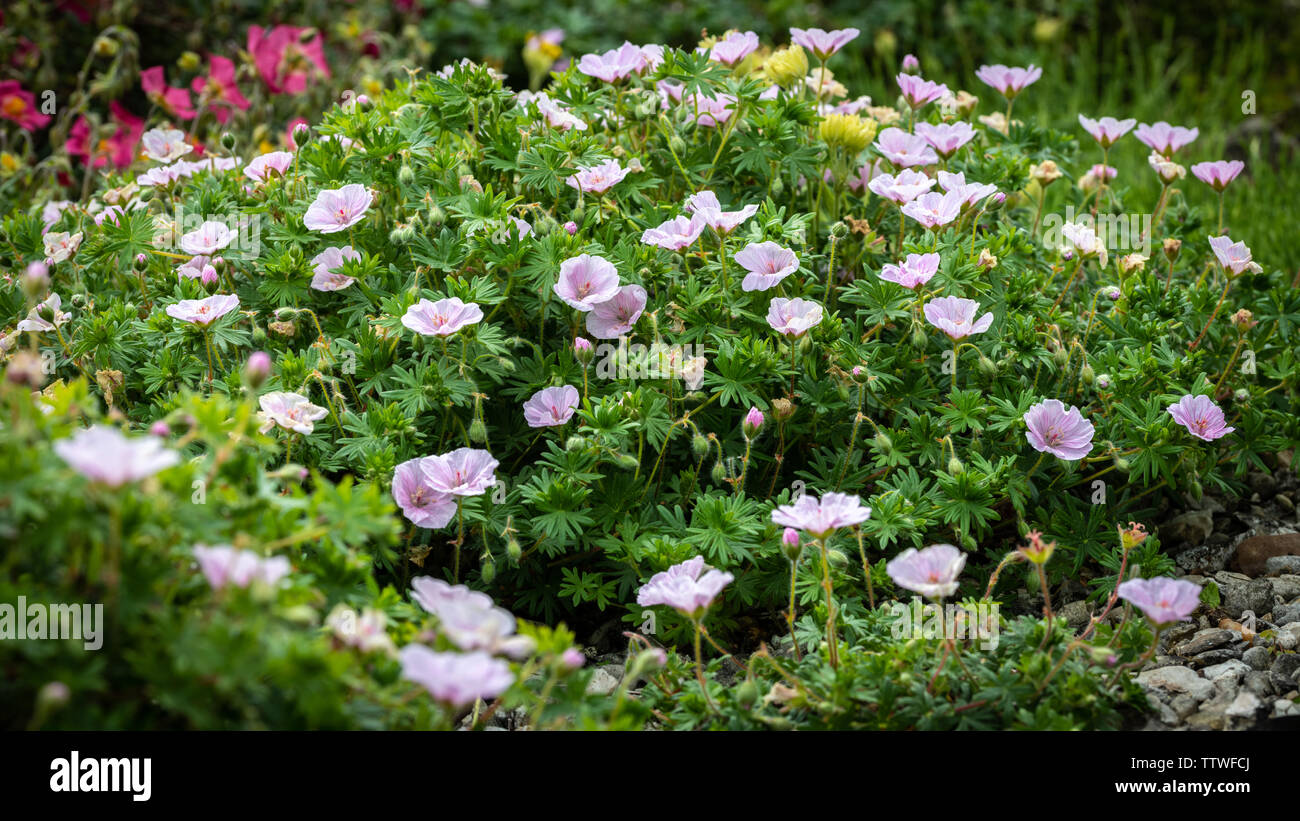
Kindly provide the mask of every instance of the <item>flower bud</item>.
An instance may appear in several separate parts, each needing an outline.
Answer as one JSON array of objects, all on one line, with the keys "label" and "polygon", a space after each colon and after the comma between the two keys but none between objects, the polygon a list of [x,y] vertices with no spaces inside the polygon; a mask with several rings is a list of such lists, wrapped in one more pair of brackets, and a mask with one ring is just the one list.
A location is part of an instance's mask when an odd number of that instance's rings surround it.
[{"label": "flower bud", "polygon": [[714,465],[711,471],[711,477],[715,483],[720,484],[726,483],[727,475],[725,466],[722,461],[717,461]]},{"label": "flower bud", "polygon": [[1235,402],[1246,402],[1250,397],[1249,391],[1244,388],[1239,388],[1234,391],[1233,398]]},{"label": "flower bud", "polygon": [[482,419],[474,419],[468,429],[468,434],[470,441],[477,444],[481,444],[487,441],[487,431],[485,423]]},{"label": "flower bud", "polygon": [[784,398],[779,398],[772,401],[772,412],[775,419],[779,422],[783,422],[789,420],[793,415],[796,409],[795,405],[791,400]]},{"label": "flower bud", "polygon": [[1080,373],[1082,381],[1087,385],[1093,385],[1095,381],[1095,371],[1089,364],[1085,364],[1081,369]]},{"label": "flower bud", "polygon": [[1095,384],[1097,388],[1103,390],[1111,388],[1113,384],[1113,377],[1109,374],[1102,374],[1097,377]]},{"label": "flower bud", "polygon": [[401,185],[406,186],[412,185],[416,181],[415,173],[409,164],[403,163],[399,169],[398,174],[398,180]]},{"label": "flower bud", "polygon": [[495,563],[490,552],[483,552],[480,562],[480,573],[481,581],[486,584],[490,584],[495,579]]},{"label": "flower bud", "polygon": [[964,464],[955,456],[948,461],[947,470],[951,475],[956,476],[962,474],[964,471]]},{"label": "flower bud", "polygon": [[614,457],[615,464],[619,467],[626,470],[632,470],[638,467],[639,461],[635,455],[628,453],[621,453]]},{"label": "flower bud", "polygon": [[759,696],[759,690],[758,686],[754,680],[750,678],[746,678],[736,690],[736,700],[739,705],[747,709],[751,707],[757,700]]},{"label": "flower bud", "polygon": [[908,53],[902,58],[901,65],[901,71],[905,73],[914,74],[920,73],[920,65],[919,60],[915,55]]},{"label": "flower bud", "polygon": [[1041,186],[1046,187],[1063,175],[1058,166],[1053,160],[1046,160],[1032,167],[1030,171],[1031,178],[1038,182]]},{"label": "flower bud", "polygon": [[802,546],[798,531],[792,528],[787,527],[783,532],[781,540],[781,550],[786,559],[792,562],[797,560],[802,551]]},{"label": "flower bud", "polygon": [[582,367],[586,368],[590,365],[594,358],[595,352],[591,341],[583,337],[577,337],[574,341],[574,355],[576,359]]},{"label": "flower bud", "polygon": [[578,229],[577,223],[572,220],[564,222],[564,229],[571,236],[577,233]]},{"label": "flower bud", "polygon": [[887,454],[891,453],[893,449],[892,439],[883,431],[878,431],[875,437],[875,442],[878,448],[882,453]]},{"label": "flower bud", "polygon": [[522,554],[521,545],[515,537],[511,535],[507,542],[507,554],[511,561],[517,564],[520,559]]},{"label": "flower bud", "polygon": [[695,434],[692,439],[691,447],[694,455],[697,459],[701,459],[708,453],[709,447],[708,440],[703,436],[699,434]]},{"label": "flower bud", "polygon": [[562,668],[568,671],[573,671],[581,668],[585,663],[586,659],[584,654],[578,649],[574,647],[570,647],[563,652],[560,657],[560,664]]},{"label": "flower bud", "polygon": [[584,449],[587,445],[587,441],[584,437],[575,434],[571,436],[566,440],[565,447],[566,451],[571,452],[575,452]]},{"label": "flower bud", "polygon": [[1163,253],[1170,262],[1176,261],[1179,255],[1182,243],[1180,239],[1170,237],[1164,240],[1162,246]]},{"label": "flower bud", "polygon": [[250,355],[245,368],[245,378],[249,386],[254,390],[258,389],[270,375],[272,368],[272,362],[268,353],[258,350]]},{"label": "flower bud", "polygon": [[751,407],[742,423],[742,433],[746,439],[751,439],[755,438],[765,422],[764,414],[757,407]]},{"label": "flower bud", "polygon": [[997,373],[997,366],[995,362],[981,353],[977,363],[978,370],[984,377],[994,377]]},{"label": "flower bud", "polygon": [[220,143],[226,151],[233,151],[237,143],[236,136],[231,132],[222,132],[220,139]]}]

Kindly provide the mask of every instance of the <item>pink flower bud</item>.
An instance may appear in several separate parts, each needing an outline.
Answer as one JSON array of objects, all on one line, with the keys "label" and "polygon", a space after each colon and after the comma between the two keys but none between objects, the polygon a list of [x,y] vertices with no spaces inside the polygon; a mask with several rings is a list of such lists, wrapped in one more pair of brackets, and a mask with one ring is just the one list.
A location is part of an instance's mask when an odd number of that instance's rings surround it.
[{"label": "pink flower bud", "polygon": [[793,528],[786,527],[783,533],[782,539],[784,544],[788,547],[798,547],[800,540],[798,531]]},{"label": "pink flower bud", "polygon": [[574,342],[574,354],[579,363],[585,368],[590,364],[594,357],[594,351],[592,343],[588,339],[581,337],[577,337]]},{"label": "pink flower bud", "polygon": [[564,224],[564,228],[571,236],[577,233],[578,227],[575,221],[570,220]]},{"label": "pink flower bud", "polygon": [[759,431],[764,424],[765,418],[762,412],[755,407],[751,407],[742,424],[742,432],[746,439],[752,439]]},{"label": "pink flower bud", "polygon": [[272,364],[270,357],[266,352],[258,351],[250,355],[245,370],[245,376],[251,386],[255,388],[260,387],[271,374]]},{"label": "pink flower bud", "polygon": [[170,433],[170,426],[164,421],[160,420],[155,422],[154,422],[150,429],[151,434],[158,437],[167,437]]},{"label": "pink flower bud", "polygon": [[582,667],[585,663],[585,657],[582,652],[577,649],[572,647],[565,650],[561,656],[561,663],[566,670],[576,670]]},{"label": "pink flower bud", "polygon": [[914,55],[909,53],[902,58],[901,67],[901,71],[908,73],[919,73],[920,69],[919,59]]}]

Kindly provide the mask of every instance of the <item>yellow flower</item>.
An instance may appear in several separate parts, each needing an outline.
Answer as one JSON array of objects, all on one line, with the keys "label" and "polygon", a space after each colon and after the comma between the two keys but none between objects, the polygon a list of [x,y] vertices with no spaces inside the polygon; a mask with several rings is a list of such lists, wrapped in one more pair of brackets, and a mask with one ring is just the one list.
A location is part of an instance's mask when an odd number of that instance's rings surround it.
[{"label": "yellow flower", "polygon": [[866,148],[876,136],[877,125],[874,120],[862,118],[856,115],[838,114],[830,114],[822,120],[819,130],[822,140],[830,146],[842,148],[851,154],[856,154]]},{"label": "yellow flower", "polygon": [[20,158],[11,152],[2,152],[0,155],[0,176],[7,177],[15,173],[22,165]]},{"label": "yellow flower", "polygon": [[790,88],[803,81],[809,71],[809,66],[807,57],[801,46],[793,45],[774,52],[767,60],[764,65],[764,71],[770,81],[783,88]]}]

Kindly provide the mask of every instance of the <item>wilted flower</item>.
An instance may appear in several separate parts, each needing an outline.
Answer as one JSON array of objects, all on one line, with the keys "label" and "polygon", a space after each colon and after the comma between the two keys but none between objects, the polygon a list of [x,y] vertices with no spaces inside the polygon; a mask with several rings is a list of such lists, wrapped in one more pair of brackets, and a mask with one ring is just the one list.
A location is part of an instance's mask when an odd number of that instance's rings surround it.
[{"label": "wilted flower", "polygon": [[932,253],[920,254],[912,253],[903,261],[897,264],[886,264],[879,275],[881,279],[896,283],[906,288],[915,289],[919,288],[931,279],[937,272],[941,259],[939,253]]},{"label": "wilted flower", "polygon": [[427,457],[420,463],[431,488],[436,491],[457,496],[470,496],[481,495],[497,482],[494,472],[499,463],[487,450],[463,447],[448,453]]},{"label": "wilted flower", "polygon": [[597,304],[587,313],[586,324],[587,331],[593,336],[599,339],[615,339],[630,332],[645,309],[648,295],[645,289],[639,285],[632,284],[619,288],[611,298]]},{"label": "wilted flower", "polygon": [[654,575],[638,591],[637,604],[644,607],[666,604],[694,621],[700,619],[726,585],[734,579],[733,574],[712,569],[705,565],[703,556],[697,556]]},{"label": "wilted flower", "polygon": [[771,241],[757,243],[751,243],[734,256],[735,261],[748,271],[742,282],[742,291],[763,291],[773,287],[789,275],[798,270],[799,261],[794,252]]},{"label": "wilted flower", "polygon": [[153,437],[128,438],[114,427],[95,425],[54,443],[53,450],[67,464],[86,478],[114,488],[148,477],[179,462],[179,454],[165,448],[159,440]]},{"label": "wilted flower", "polygon": [[1157,626],[1187,620],[1200,603],[1200,586],[1185,580],[1162,577],[1147,579],[1131,579],[1119,585],[1118,596],[1136,606]]},{"label": "wilted flower", "polygon": [[43,242],[45,257],[50,264],[58,263],[66,260],[76,253],[84,236],[80,231],[72,234],[65,232],[49,232],[44,235]]},{"label": "wilted flower", "polygon": [[940,159],[923,137],[910,134],[896,127],[890,127],[881,132],[874,145],[878,152],[898,168],[906,168],[936,164]]},{"label": "wilted flower", "polygon": [[772,299],[766,319],[770,326],[779,333],[798,338],[821,322],[823,314],[821,304],[800,298],[787,299],[778,297]]},{"label": "wilted flower", "polygon": [[1018,551],[1030,561],[1036,564],[1044,564],[1049,560],[1057,546],[1055,541],[1045,542],[1040,531],[1032,530],[1027,535],[1028,543]]},{"label": "wilted flower", "polygon": [[1259,265],[1252,261],[1251,252],[1244,242],[1233,243],[1228,236],[1210,236],[1209,241],[1212,249],[1221,266],[1227,271],[1234,275],[1238,275],[1248,270],[1257,274],[1262,270]]},{"label": "wilted flower", "polygon": [[422,645],[412,644],[402,648],[398,653],[403,677],[424,687],[436,701],[455,709],[464,708],[479,699],[493,699],[507,690],[514,681],[514,675],[506,662],[480,651],[465,654],[450,652],[436,652]]},{"label": "wilted flower", "polygon": [[1196,139],[1199,133],[1198,129],[1173,126],[1161,120],[1153,125],[1139,124],[1135,133],[1136,138],[1154,151],[1166,157],[1170,156]]},{"label": "wilted flower", "polygon": [[806,531],[817,539],[826,539],[838,529],[859,525],[871,517],[871,508],[863,506],[859,496],[834,492],[826,493],[820,500],[810,494],[801,495],[792,505],[779,506],[771,512],[771,520],[774,524]]},{"label": "wilted flower", "polygon": [[534,393],[523,405],[524,416],[528,425],[534,428],[563,425],[569,421],[579,403],[579,393],[575,387],[568,385],[560,387],[549,387]]},{"label": "wilted flower", "polygon": [[168,315],[176,319],[205,327],[238,307],[240,303],[237,296],[217,294],[203,299],[182,300],[175,304],[167,306],[165,310]]},{"label": "wilted flower", "polygon": [[1163,184],[1168,185],[1179,179],[1185,177],[1186,169],[1181,165],[1156,152],[1152,152],[1148,158],[1148,164],[1161,180]]},{"label": "wilted flower", "polygon": [[1148,257],[1142,254],[1134,252],[1124,256],[1119,259],[1119,264],[1120,270],[1126,274],[1131,272],[1144,270]]},{"label": "wilted flower", "polygon": [[946,85],[923,79],[920,75],[904,73],[899,73],[895,78],[904,99],[911,108],[918,109],[949,94],[949,90]]},{"label": "wilted flower", "polygon": [[1235,431],[1234,427],[1226,426],[1224,413],[1207,395],[1184,395],[1177,403],[1168,406],[1167,410],[1176,422],[1182,425],[1194,436],[1206,441],[1213,441]]},{"label": "wilted flower", "polygon": [[1062,173],[1056,163],[1051,160],[1043,160],[1045,161],[1031,167],[1029,176],[1043,186],[1047,186],[1061,177]]},{"label": "wilted flower", "polygon": [[1109,148],[1132,129],[1136,123],[1135,119],[1118,120],[1109,116],[1094,120],[1079,114],[1078,119],[1082,127],[1104,148]]},{"label": "wilted flower", "polygon": [[476,324],[483,319],[482,309],[475,303],[465,303],[457,297],[451,297],[434,302],[424,298],[408,308],[401,318],[402,324],[409,329],[424,336],[434,336],[447,337],[470,325]]},{"label": "wilted flower", "polygon": [[349,245],[341,247],[328,247],[311,260],[314,272],[311,284],[312,289],[323,291],[337,291],[348,287],[355,282],[354,278],[337,273],[342,268],[345,261],[361,260],[361,255]]},{"label": "wilted flower", "polygon": [[304,224],[308,229],[328,234],[344,230],[362,221],[373,200],[373,194],[363,185],[354,182],[337,189],[321,190],[309,207],[304,217]]},{"label": "wilted flower", "polygon": [[990,311],[975,319],[981,305],[974,300],[950,296],[932,299],[924,305],[923,311],[928,323],[943,331],[954,340],[962,339],[973,334],[983,333],[991,326],[994,317]]},{"label": "wilted flower", "polygon": [[277,425],[286,430],[302,434],[310,434],[314,427],[314,422],[327,415],[327,409],[312,404],[307,397],[291,392],[271,392],[260,396],[259,401],[260,411],[258,415],[261,433],[268,432]]},{"label": "wilted flower", "polygon": [[1000,64],[993,65],[982,65],[975,73],[977,78],[1000,93],[1008,100],[1014,99],[1025,88],[1038,80],[1042,74],[1042,69],[1031,64],[1027,67],[1010,67]]},{"label": "wilted flower", "polygon": [[1050,453],[1064,460],[1075,461],[1087,455],[1092,449],[1094,426],[1073,406],[1067,408],[1060,400],[1048,399],[1035,405],[1023,416],[1027,427],[1026,438],[1038,452]]},{"label": "wilted flower", "polygon": [[1192,173],[1199,179],[1209,185],[1217,192],[1222,192],[1244,169],[1244,163],[1238,160],[1228,161],[1203,162],[1191,166]]},{"label": "wilted flower", "polygon": [[598,165],[579,167],[576,173],[566,179],[566,183],[572,187],[586,193],[602,193],[623,180],[631,169],[624,169],[616,160],[608,160]]},{"label": "wilted flower", "polygon": [[949,544],[936,544],[919,551],[912,547],[904,551],[886,564],[886,570],[891,579],[900,587],[933,599],[940,599],[954,594],[958,587],[958,578],[964,567],[967,555],[954,546]]}]

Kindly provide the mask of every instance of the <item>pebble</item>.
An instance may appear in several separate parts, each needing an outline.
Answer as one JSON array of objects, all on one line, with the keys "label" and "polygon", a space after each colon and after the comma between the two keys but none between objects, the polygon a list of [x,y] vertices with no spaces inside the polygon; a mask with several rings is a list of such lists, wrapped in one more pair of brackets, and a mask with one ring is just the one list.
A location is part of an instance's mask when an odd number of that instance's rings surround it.
[{"label": "pebble", "polygon": [[1241,661],[1235,659],[1205,667],[1202,671],[1203,676],[1208,680],[1216,683],[1222,679],[1229,680],[1234,684],[1240,681],[1245,674],[1251,671],[1251,667]]},{"label": "pebble", "polygon": [[621,679],[604,667],[596,669],[586,688],[586,693],[598,695],[607,695],[613,692],[618,686]]},{"label": "pebble", "polygon": [[1256,671],[1267,671],[1271,665],[1271,654],[1268,648],[1263,646],[1253,646],[1244,651],[1241,660],[1251,668]]},{"label": "pebble", "polygon": [[1242,690],[1224,711],[1226,716],[1240,718],[1253,718],[1264,705],[1254,693]]},{"label": "pebble", "polygon": [[1185,657],[1189,657],[1230,644],[1239,634],[1227,629],[1213,628],[1199,631],[1189,640],[1185,641],[1173,648],[1174,652]]},{"label": "pebble", "polygon": [[1283,555],[1270,557],[1265,560],[1265,572],[1271,575],[1289,574],[1293,575],[1300,574],[1300,555]]},{"label": "pebble", "polygon": [[1213,684],[1186,667],[1176,666],[1169,666],[1143,672],[1138,675],[1137,681],[1145,687],[1162,690],[1168,693],[1180,694],[1184,693],[1200,701],[1211,697],[1215,691]]}]

